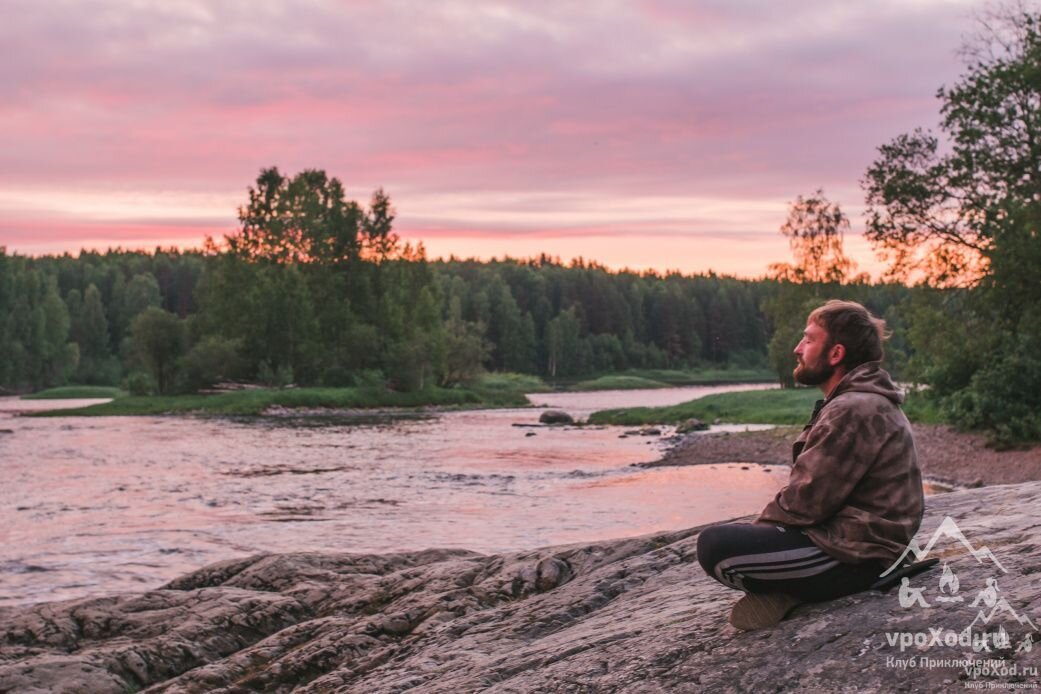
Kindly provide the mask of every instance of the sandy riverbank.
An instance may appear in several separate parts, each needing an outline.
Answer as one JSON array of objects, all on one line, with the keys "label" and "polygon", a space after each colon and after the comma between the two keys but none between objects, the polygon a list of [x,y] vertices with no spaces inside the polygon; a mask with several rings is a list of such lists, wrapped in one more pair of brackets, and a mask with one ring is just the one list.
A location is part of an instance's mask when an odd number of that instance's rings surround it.
[{"label": "sandy riverbank", "polygon": [[[921,467],[925,477],[960,486],[979,486],[1041,480],[1041,445],[1023,450],[997,451],[987,447],[983,436],[958,432],[947,426],[915,424],[913,428]],[[742,462],[764,464],[790,464],[791,446],[801,427],[781,427],[773,430],[752,432],[690,435],[679,440],[661,460],[640,465],[648,467]]]}]

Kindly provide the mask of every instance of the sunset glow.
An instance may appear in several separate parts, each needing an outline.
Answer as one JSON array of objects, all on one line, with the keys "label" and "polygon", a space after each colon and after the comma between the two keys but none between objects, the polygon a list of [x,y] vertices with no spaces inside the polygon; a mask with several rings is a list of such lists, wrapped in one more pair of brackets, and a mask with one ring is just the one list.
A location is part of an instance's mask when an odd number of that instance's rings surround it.
[{"label": "sunset glow", "polygon": [[[85,248],[194,247],[237,228],[236,211],[261,168],[274,165],[287,173],[318,167],[343,180],[349,196],[364,203],[377,186],[388,191],[398,211],[397,230],[406,241],[423,242],[431,256],[582,256],[616,268],[722,272],[755,277],[789,256],[779,229],[791,199],[821,187],[848,212],[859,235],[863,198],[858,182],[879,145],[916,126],[937,123],[936,90],[961,72],[955,49],[973,28],[973,2],[694,3],[647,0],[589,5],[561,3],[293,3],[183,2],[18,4],[0,30],[6,58],[0,70],[0,246],[25,254],[73,252]],[[860,236],[848,240],[850,253],[865,270],[879,267]]]}]

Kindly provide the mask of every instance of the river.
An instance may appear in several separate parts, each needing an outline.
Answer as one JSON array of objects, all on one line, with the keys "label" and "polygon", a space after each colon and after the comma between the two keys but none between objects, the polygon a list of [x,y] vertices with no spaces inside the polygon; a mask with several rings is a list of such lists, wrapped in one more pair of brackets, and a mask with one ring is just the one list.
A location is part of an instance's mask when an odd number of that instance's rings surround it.
[{"label": "river", "polygon": [[[20,411],[82,405],[84,401],[28,401],[0,397],[0,606],[145,590],[214,561],[261,552],[382,552],[440,547],[462,547],[488,553],[638,535],[757,512],[785,481],[787,469],[737,465],[640,469],[630,464],[658,459],[666,443],[663,437],[628,436],[618,427],[533,427],[541,408],[444,412],[421,418],[272,417],[245,419],[178,417],[17,417]],[[580,419],[603,408],[675,404],[714,392],[767,387],[745,385],[530,395],[533,403],[565,410]]]}]

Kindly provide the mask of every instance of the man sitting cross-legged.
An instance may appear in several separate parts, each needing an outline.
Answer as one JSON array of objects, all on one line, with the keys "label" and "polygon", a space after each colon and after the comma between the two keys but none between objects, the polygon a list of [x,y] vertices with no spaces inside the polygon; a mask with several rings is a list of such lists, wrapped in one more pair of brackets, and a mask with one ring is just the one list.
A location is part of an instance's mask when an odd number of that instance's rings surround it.
[{"label": "man sitting cross-legged", "polygon": [[698,537],[697,556],[705,572],[723,584],[747,593],[734,607],[730,622],[739,628],[752,629],[777,624],[797,603],[827,600],[867,589],[903,551],[919,527],[924,510],[924,496],[911,428],[900,407],[904,396],[881,366],[886,325],[858,303],[830,301],[810,313],[803,336],[795,350],[798,363],[793,375],[799,383],[819,386],[826,397],[820,401],[793,447],[793,465],[788,482],[752,524],[724,524],[706,528]]}]

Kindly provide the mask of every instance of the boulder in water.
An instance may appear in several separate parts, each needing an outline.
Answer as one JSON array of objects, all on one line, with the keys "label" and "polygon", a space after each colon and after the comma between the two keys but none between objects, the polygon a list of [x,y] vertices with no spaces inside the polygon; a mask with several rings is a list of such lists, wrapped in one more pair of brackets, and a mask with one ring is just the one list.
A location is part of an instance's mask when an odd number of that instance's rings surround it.
[{"label": "boulder in water", "polygon": [[709,425],[697,418],[691,418],[677,426],[676,433],[681,434],[697,431],[704,431],[709,429]]},{"label": "boulder in water", "polygon": [[561,410],[546,410],[540,415],[539,419],[540,423],[547,424],[573,424],[574,420],[572,416]]}]

